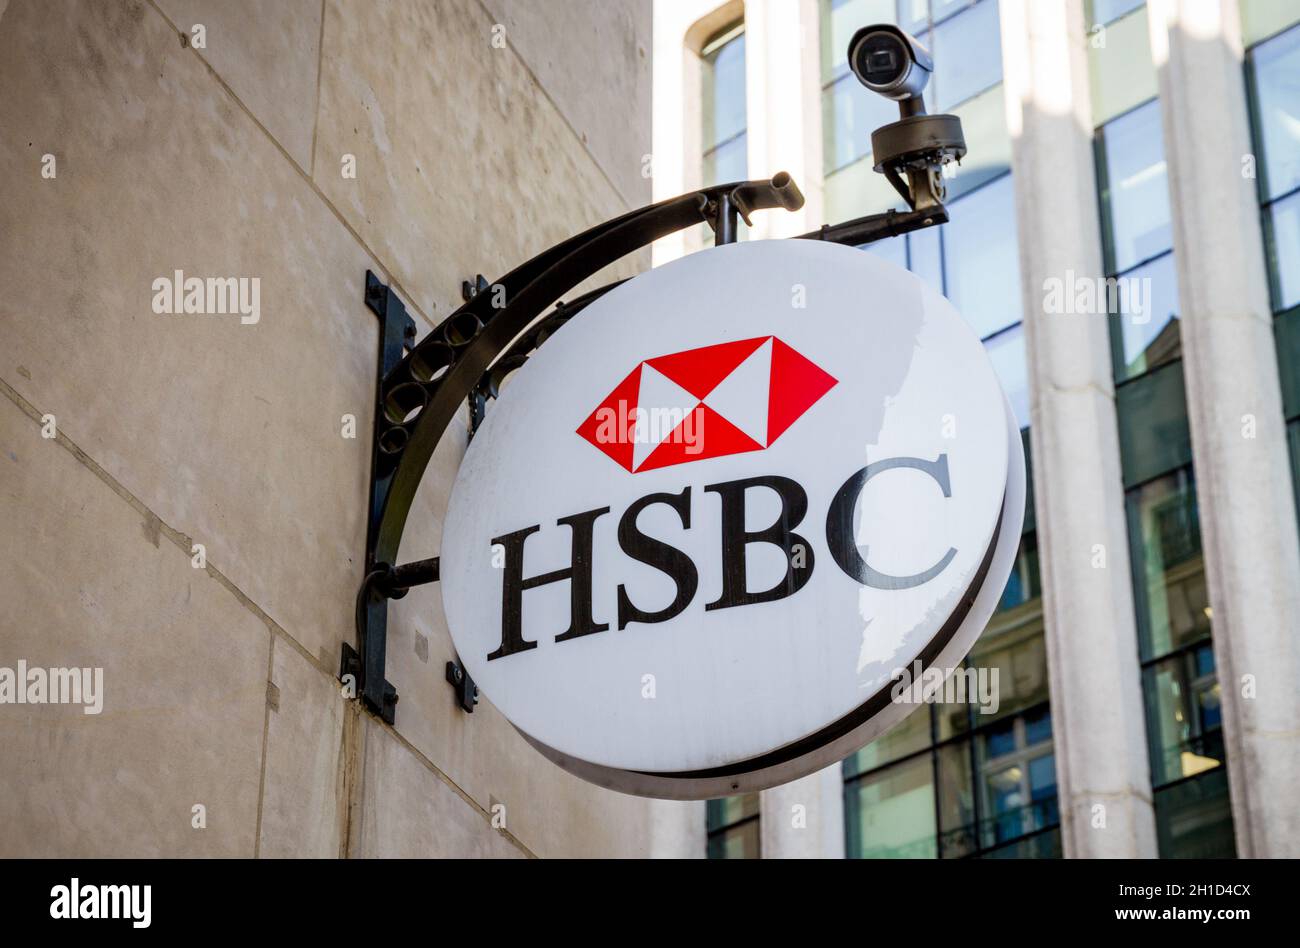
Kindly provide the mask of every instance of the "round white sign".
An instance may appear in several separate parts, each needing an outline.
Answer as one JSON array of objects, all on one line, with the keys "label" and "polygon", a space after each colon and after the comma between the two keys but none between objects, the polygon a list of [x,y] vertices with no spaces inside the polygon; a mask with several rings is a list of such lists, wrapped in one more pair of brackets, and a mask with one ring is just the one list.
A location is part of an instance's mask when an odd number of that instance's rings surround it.
[{"label": "round white sign", "polygon": [[461,659],[486,696],[546,756],[587,779],[630,792],[692,799],[760,788],[799,777],[854,751],[914,708],[889,700],[899,668],[956,666],[987,623],[1010,571],[1024,513],[1024,470],[1018,431],[984,349],[950,304],[912,274],[868,253],[819,241],[738,242],[689,256],[623,283],[574,317],[513,377],[469,446],[451,495],[441,554],[441,582],[447,619]]}]

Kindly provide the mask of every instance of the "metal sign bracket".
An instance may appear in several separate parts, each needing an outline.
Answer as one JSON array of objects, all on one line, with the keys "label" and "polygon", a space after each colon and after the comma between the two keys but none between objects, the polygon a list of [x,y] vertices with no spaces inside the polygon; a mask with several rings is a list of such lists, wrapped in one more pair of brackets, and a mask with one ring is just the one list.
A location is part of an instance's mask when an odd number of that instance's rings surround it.
[{"label": "metal sign bracket", "polygon": [[[410,587],[439,580],[439,558],[394,565],[411,504],[430,457],[452,419],[468,402],[471,436],[483,420],[488,400],[498,397],[503,380],[572,317],[623,281],[603,286],[565,302],[561,297],[609,264],[668,234],[705,223],[714,230],[716,244],[735,242],[739,218],[749,223],[752,211],[780,208],[793,211],[803,206],[803,196],[789,175],[781,172],[769,180],[744,181],[705,188],[624,214],[554,246],[491,284],[481,275],[462,284],[463,304],[416,344],[414,323],[395,292],[367,270],[365,300],[381,321],[364,578],[356,597],[357,648],[344,644],[339,678],[353,681],[366,708],[391,724],[395,721],[397,690],[384,678],[388,600],[403,597]],[[794,238],[859,245],[947,222],[948,214],[941,204],[909,202],[912,210],[885,212],[822,228]],[[455,689],[457,705],[472,713],[479,691],[462,663],[447,662],[446,679]]]}]

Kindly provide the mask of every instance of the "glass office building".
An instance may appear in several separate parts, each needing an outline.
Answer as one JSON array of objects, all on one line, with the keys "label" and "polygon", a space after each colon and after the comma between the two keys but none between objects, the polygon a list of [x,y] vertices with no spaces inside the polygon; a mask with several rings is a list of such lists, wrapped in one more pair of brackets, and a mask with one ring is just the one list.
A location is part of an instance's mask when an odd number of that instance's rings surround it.
[{"label": "glass office building", "polygon": [[[1165,857],[1228,856],[1238,853],[1214,623],[1188,405],[1180,321],[1178,253],[1161,102],[1146,4],[1129,0],[1064,0],[1086,62],[1100,259],[1110,286],[1137,289],[1112,295],[1107,326],[1136,639],[1123,671],[1139,681],[1149,763],[1142,792],[1153,814],[1154,842],[1142,854]],[[703,184],[769,174],[772,150],[751,141],[760,109],[803,118],[803,177],[812,227],[904,206],[882,176],[872,170],[870,132],[898,117],[896,104],[864,91],[844,59],[849,38],[863,24],[888,21],[900,25],[931,49],[936,68],[925,93],[927,111],[960,115],[970,154],[947,180],[950,223],[864,247],[910,270],[954,302],[984,344],[1021,424],[1029,466],[1032,373],[1028,371],[1016,201],[1033,200],[1014,181],[1002,48],[1005,13],[997,0],[817,0],[800,5],[798,36],[783,35],[760,5],[693,3],[704,30],[687,23],[684,55],[702,62],[699,109],[683,108],[684,122],[699,114]],[[1053,712],[1035,499],[1031,491],[1018,560],[997,612],[965,664],[1000,670],[1001,704],[990,716],[969,705],[926,705],[822,779],[842,781],[842,845],[797,853],[868,858],[1039,858],[1071,855],[1063,839]],[[1300,472],[1300,3],[1239,0],[1225,6],[1240,23],[1241,113],[1249,116],[1253,151],[1241,164],[1258,188],[1259,224],[1274,319],[1279,379],[1293,488]],[[709,803],[701,815],[710,858],[778,857],[761,822],[773,816],[753,794]],[[806,76],[794,91],[765,80],[761,72]],[[673,192],[672,180],[656,184],[658,196]]]}]

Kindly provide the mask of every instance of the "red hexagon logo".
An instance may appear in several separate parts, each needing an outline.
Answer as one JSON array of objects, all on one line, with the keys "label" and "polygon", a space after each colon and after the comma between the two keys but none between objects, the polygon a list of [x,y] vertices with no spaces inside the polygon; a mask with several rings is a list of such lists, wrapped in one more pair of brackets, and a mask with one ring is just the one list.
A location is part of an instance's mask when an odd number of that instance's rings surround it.
[{"label": "red hexagon logo", "polygon": [[739,453],[762,450],[773,443],[838,381],[776,336],[763,336],[679,352],[641,361],[575,431],[631,473]]}]

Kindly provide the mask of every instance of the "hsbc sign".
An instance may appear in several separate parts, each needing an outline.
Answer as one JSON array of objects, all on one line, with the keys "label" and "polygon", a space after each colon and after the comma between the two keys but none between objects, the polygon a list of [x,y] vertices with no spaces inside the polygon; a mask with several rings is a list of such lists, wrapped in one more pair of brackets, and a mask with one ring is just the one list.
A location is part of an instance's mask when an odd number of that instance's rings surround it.
[{"label": "hsbc sign", "polygon": [[509,383],[467,451],[453,488],[441,548],[441,582],[447,619],[461,659],[486,695],[542,754],[586,779],[624,791],[672,798],[703,798],[777,785],[826,766],[876,738],[912,708],[889,700],[893,672],[902,666],[953,667],[967,653],[995,608],[1013,561],[1024,515],[1024,467],[1017,427],[983,348],[949,303],[906,271],[862,251],[811,241],[758,241],[719,246],[648,272],[609,292],[566,324]]}]

